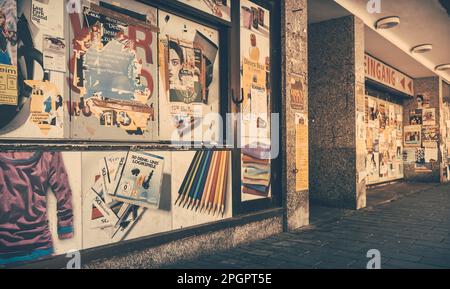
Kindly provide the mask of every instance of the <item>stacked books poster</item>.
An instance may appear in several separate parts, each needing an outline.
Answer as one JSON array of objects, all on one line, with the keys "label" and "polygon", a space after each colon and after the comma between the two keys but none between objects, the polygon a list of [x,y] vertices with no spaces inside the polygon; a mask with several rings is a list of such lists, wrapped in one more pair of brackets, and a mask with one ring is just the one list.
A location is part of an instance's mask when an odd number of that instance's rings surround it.
[{"label": "stacked books poster", "polygon": [[270,197],[270,183],[271,169],[270,150],[271,146],[270,119],[271,110],[270,37],[270,14],[268,10],[247,0],[240,1],[241,8],[240,30],[241,74],[242,102],[241,109],[241,137],[242,155],[241,159],[242,167],[242,194],[241,199],[245,201]]},{"label": "stacked books poster", "polygon": [[[0,48],[1,61],[0,89],[0,112],[2,116],[0,123],[0,137],[11,138],[59,139],[69,136],[69,118],[67,112],[67,104],[69,100],[68,91],[65,87],[68,49],[65,36],[64,25],[66,17],[64,1],[56,0],[41,1],[35,0],[0,0],[0,19],[3,18],[0,36],[2,44]],[[20,69],[16,68],[17,63],[20,63]]]},{"label": "stacked books poster", "polygon": [[54,255],[63,254],[71,250],[81,250],[81,176],[81,154],[73,152],[39,151],[35,152],[20,151],[0,152],[0,181],[2,185],[0,189],[0,217],[2,221],[0,225],[0,267],[7,266],[21,265],[50,257]]},{"label": "stacked books poster", "polygon": [[171,152],[127,152],[121,151],[119,152],[87,152],[82,154],[82,161],[84,165],[83,178],[83,248],[88,248],[121,241],[126,239],[130,239],[170,230],[172,226],[172,221],[170,208],[171,180]]},{"label": "stacked books poster", "polygon": [[158,10],[147,5],[132,1],[97,1],[91,2],[83,1],[79,12],[69,13],[73,38],[71,50],[70,68],[71,106],[70,114],[72,118],[72,137],[79,139],[112,140],[128,140],[133,141],[156,140],[158,136],[158,96],[157,55],[158,29],[155,25]]},{"label": "stacked books poster", "polygon": [[173,210],[173,225],[175,229],[201,224],[231,217],[232,212],[231,203],[231,151],[189,151],[185,152],[173,152],[173,160],[177,165],[177,170],[172,172],[173,188],[172,192]]},{"label": "stacked books poster", "polygon": [[271,191],[271,148],[269,144],[261,143],[253,143],[246,145],[242,148],[242,194],[241,199],[244,201],[257,199],[270,197]]},{"label": "stacked books poster", "polygon": [[226,21],[231,21],[231,0],[178,0],[178,1],[186,4],[191,6],[204,12],[215,16]]},{"label": "stacked books poster", "polygon": [[160,134],[161,140],[182,141],[193,141],[216,142],[220,139],[219,98],[219,32],[213,29],[159,10],[159,17],[160,39],[159,43],[160,83],[160,125],[161,129]]}]

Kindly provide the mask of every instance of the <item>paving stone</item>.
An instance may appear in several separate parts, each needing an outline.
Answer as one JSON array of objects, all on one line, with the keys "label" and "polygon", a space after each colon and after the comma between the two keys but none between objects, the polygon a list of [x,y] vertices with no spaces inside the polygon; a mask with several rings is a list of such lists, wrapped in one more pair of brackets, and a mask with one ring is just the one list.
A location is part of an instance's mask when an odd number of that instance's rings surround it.
[{"label": "paving stone", "polygon": [[391,187],[394,189],[409,190],[414,193],[398,193],[402,196],[394,201],[357,211],[330,210],[322,207],[311,207],[314,217],[310,226],[287,233],[280,234],[226,251],[167,266],[163,268],[201,268],[232,269],[239,268],[262,269],[268,268],[281,269],[335,269],[340,268],[365,269],[369,260],[366,255],[369,249],[378,249],[381,254],[381,269],[429,269],[450,268],[450,202],[449,185],[419,184],[414,189],[414,184],[403,184]]}]

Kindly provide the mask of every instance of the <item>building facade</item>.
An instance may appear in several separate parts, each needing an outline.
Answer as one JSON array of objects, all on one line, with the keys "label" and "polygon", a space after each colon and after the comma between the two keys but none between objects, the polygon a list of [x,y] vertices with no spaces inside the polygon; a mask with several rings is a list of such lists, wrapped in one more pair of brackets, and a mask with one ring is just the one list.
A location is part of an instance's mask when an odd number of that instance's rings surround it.
[{"label": "building facade", "polygon": [[83,268],[152,268],[222,250],[309,225],[310,204],[359,210],[367,206],[367,192],[371,187],[401,181],[428,182],[447,182],[449,178],[450,126],[450,76],[432,71],[375,27],[372,21],[390,12],[370,13],[366,1],[290,0],[233,0],[211,1],[159,0],[64,0],[0,0],[4,20],[0,64],[0,167],[0,267],[43,268],[64,268],[72,256],[80,254]]}]

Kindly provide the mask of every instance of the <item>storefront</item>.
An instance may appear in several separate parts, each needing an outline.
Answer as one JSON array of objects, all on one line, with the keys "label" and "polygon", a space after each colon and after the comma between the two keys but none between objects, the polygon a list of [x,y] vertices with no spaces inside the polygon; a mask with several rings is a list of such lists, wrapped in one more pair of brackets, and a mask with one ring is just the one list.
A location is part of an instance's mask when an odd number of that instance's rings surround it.
[{"label": "storefront", "polygon": [[[191,241],[179,245],[180,252],[161,257],[171,260],[201,253],[186,245],[201,244],[201,234],[210,239],[211,248],[203,243],[204,251],[230,247],[242,242],[283,231],[293,214],[297,220],[308,219],[294,211],[302,207],[291,202],[295,209],[286,209],[287,190],[296,193],[295,188],[285,186],[287,175],[281,168],[286,154],[285,130],[287,121],[282,103],[286,96],[280,75],[287,76],[282,64],[281,36],[285,29],[279,17],[286,4],[277,1],[120,1],[0,0],[8,28],[6,53],[11,57],[2,62],[2,81],[7,81],[8,89],[0,92],[0,109],[2,118],[0,133],[2,142],[1,165],[2,201],[0,239],[0,265],[65,266],[64,253],[80,250],[87,261],[112,256],[117,251],[158,246],[186,238]],[[304,88],[305,80],[301,79],[298,92],[303,110],[307,107]],[[217,230],[231,238],[222,242],[223,237],[213,237]],[[307,127],[306,113],[300,127]],[[239,235],[239,231],[249,234],[248,239]]]}]

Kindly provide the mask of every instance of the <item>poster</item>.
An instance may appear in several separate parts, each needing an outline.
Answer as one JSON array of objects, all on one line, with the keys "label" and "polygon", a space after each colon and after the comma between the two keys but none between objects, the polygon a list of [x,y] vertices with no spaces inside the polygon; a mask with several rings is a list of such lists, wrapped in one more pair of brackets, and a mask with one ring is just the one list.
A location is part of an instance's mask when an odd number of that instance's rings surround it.
[{"label": "poster", "polygon": [[65,1],[41,0],[32,0],[32,6],[30,16],[31,22],[45,32],[52,36],[56,38],[60,38],[64,37],[64,17],[61,17],[60,11],[65,9]]},{"label": "poster", "polygon": [[423,125],[426,126],[432,126],[436,125],[436,112],[435,108],[427,108],[423,109]]},{"label": "poster", "polygon": [[160,140],[185,141],[198,141],[213,142],[219,140],[219,118],[213,113],[219,113],[219,35],[218,31],[171,14],[160,11],[159,16],[159,26],[160,30],[159,43],[159,61],[160,65],[159,72],[160,91],[159,95],[160,105],[160,125],[165,128],[161,132]]},{"label": "poster", "polygon": [[0,105],[7,105],[14,106],[18,104],[17,76],[18,78],[17,64],[17,8],[15,0],[0,0],[0,31],[1,29],[0,38]]},{"label": "poster", "polygon": [[232,182],[231,151],[180,151],[172,153],[172,158],[176,166],[172,173],[172,192],[171,199],[173,211],[173,229],[178,229],[228,218],[232,216]]},{"label": "poster", "polygon": [[50,70],[62,72],[65,72],[67,63],[66,60],[66,46],[65,39],[60,37],[56,37],[49,35],[45,35],[43,41],[44,41],[43,48],[43,54],[44,70]]},{"label": "poster", "polygon": [[[66,73],[68,66],[67,60],[68,48],[65,42],[63,25],[56,25],[52,31],[41,25],[35,25],[31,17],[40,13],[43,18],[47,18],[47,23],[62,22],[66,19],[65,7],[60,0],[30,1],[17,1],[18,25],[21,29],[21,40],[17,42],[18,60],[21,64],[21,68],[18,74],[17,93],[17,104],[8,108],[4,106],[0,107],[2,118],[0,122],[0,138],[8,138],[15,139],[19,138],[36,139],[60,139],[69,137],[70,123],[67,109],[69,101]],[[52,19],[46,14],[50,9],[52,14],[59,14],[58,18]],[[33,51],[33,53],[23,53],[26,51]],[[49,57],[54,57],[49,63]],[[37,7],[44,7],[42,11]]]},{"label": "poster", "polygon": [[158,138],[157,38],[158,29],[149,20],[156,18],[156,9],[146,5],[135,2],[131,2],[127,9],[101,1],[98,5],[94,3],[83,2],[81,14],[75,13],[70,14],[73,36],[70,65],[72,98],[70,114],[72,118],[72,134],[75,139],[115,140],[154,140]]},{"label": "poster", "polygon": [[[178,1],[188,5],[226,21],[231,21],[231,0],[178,0]],[[259,20],[259,14],[258,17]]]},{"label": "poster", "polygon": [[[80,153],[74,152],[40,152],[0,152],[0,164],[3,168],[0,172],[0,181],[3,185],[0,194],[0,217],[2,221],[0,225],[0,267],[19,262],[25,263],[47,258],[55,254],[62,254],[70,250],[81,250],[82,235],[81,228],[81,178]],[[26,184],[27,189],[22,185]]]},{"label": "poster", "polygon": [[296,191],[308,190],[309,186],[309,160],[308,137],[308,119],[306,115],[302,113],[296,113],[295,117],[296,131]]},{"label": "poster", "polygon": [[410,111],[410,125],[422,125],[423,123],[423,118],[422,109],[414,109]]},{"label": "poster", "polygon": [[357,140],[360,140],[365,141],[366,139],[366,125],[365,116],[366,118],[365,112],[356,111],[356,120]]},{"label": "poster", "polygon": [[301,78],[297,76],[295,76],[291,78],[291,88],[290,92],[291,96],[291,108],[296,109],[303,111],[306,109],[306,100],[304,94],[304,88],[303,83]]},{"label": "poster", "polygon": [[0,64],[0,105],[10,105],[15,106],[18,102],[17,79],[17,69],[15,66]]},{"label": "poster", "polygon": [[431,126],[423,126],[422,129],[422,141],[425,142],[431,142],[429,141],[436,142],[436,144],[439,140],[439,127],[435,125]]},{"label": "poster", "polygon": [[173,153],[156,151],[152,152],[142,151],[137,152],[119,151],[94,152],[82,152],[82,165],[83,231],[83,248],[85,249],[150,235],[161,232],[172,230],[171,188],[172,162],[171,157]]},{"label": "poster", "polygon": [[422,127],[419,125],[411,125],[409,126],[405,126],[404,129],[404,142],[405,146],[421,146],[421,137]]}]

